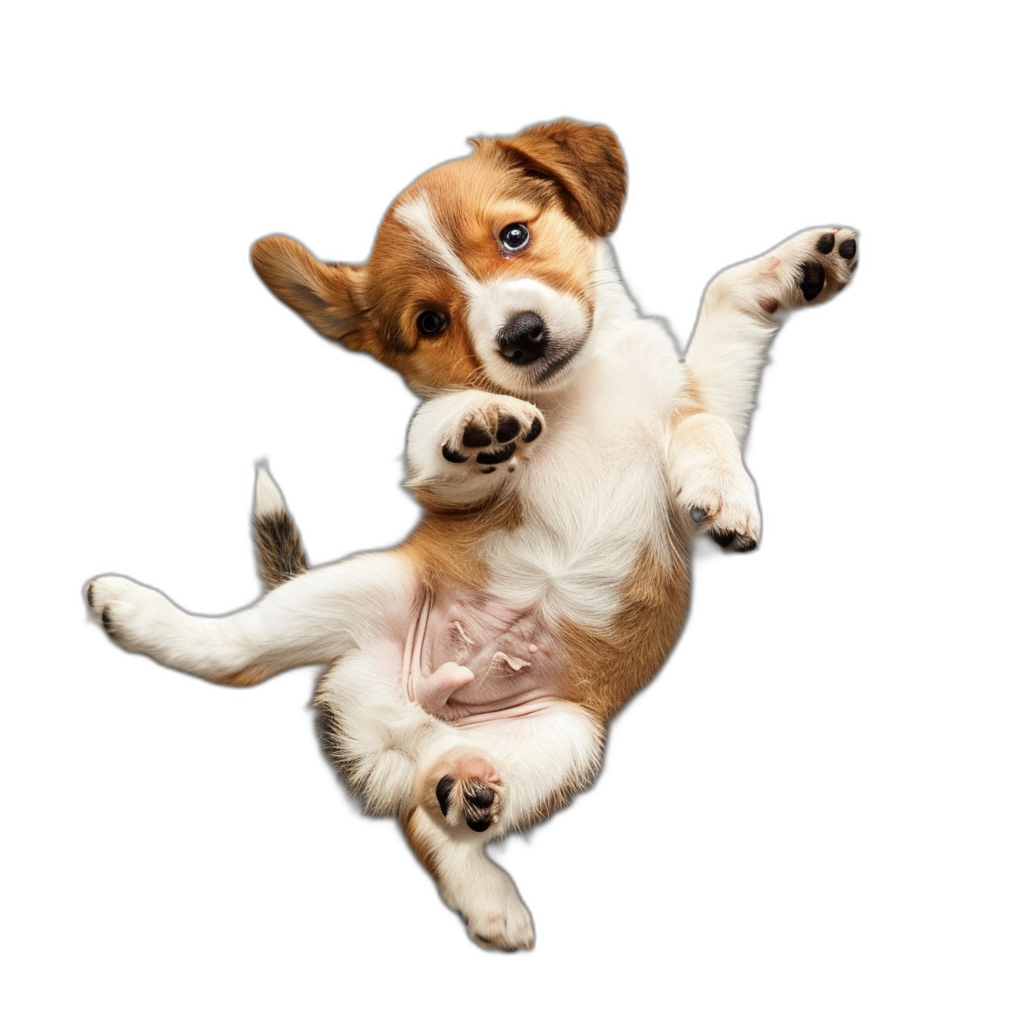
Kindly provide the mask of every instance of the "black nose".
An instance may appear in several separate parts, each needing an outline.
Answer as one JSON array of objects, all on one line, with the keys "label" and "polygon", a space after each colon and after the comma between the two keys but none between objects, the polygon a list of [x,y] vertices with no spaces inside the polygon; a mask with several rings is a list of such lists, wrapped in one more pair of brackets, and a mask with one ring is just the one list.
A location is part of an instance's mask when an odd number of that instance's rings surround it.
[{"label": "black nose", "polygon": [[548,334],[544,321],[535,313],[531,311],[515,314],[498,333],[496,338],[499,350],[504,358],[513,363],[523,365],[534,362],[544,354],[548,343]]}]

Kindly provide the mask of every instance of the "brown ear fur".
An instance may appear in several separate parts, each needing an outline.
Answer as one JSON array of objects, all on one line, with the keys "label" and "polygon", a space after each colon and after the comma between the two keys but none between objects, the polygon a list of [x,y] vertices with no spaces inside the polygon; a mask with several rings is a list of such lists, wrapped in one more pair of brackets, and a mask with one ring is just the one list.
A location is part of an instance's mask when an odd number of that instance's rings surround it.
[{"label": "brown ear fur", "polygon": [[564,120],[529,128],[511,139],[495,141],[508,153],[522,162],[529,173],[551,178],[561,187],[568,212],[586,231],[601,236],[609,234],[617,224],[626,191],[626,171],[624,158],[615,135],[605,127]]},{"label": "brown ear fur", "polygon": [[353,294],[361,278],[361,268],[320,262],[300,243],[285,236],[269,236],[258,241],[252,246],[251,256],[254,267],[263,281],[279,299],[298,313],[320,333],[351,348],[360,349],[367,347],[368,331]]}]

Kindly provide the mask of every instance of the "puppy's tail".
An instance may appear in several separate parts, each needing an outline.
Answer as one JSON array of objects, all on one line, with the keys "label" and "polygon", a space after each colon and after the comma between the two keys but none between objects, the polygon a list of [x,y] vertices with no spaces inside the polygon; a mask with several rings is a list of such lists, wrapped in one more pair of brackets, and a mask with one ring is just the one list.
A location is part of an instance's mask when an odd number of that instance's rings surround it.
[{"label": "puppy's tail", "polygon": [[267,590],[271,590],[290,579],[307,571],[308,564],[297,527],[286,507],[281,493],[265,466],[257,466],[253,518],[253,527],[259,565],[259,572]]}]

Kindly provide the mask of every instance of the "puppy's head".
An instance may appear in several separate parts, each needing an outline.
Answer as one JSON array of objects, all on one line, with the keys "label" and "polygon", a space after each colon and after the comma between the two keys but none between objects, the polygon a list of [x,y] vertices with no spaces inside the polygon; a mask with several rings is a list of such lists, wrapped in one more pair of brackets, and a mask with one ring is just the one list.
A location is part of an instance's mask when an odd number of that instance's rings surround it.
[{"label": "puppy's head", "polygon": [[622,153],[613,134],[603,127],[563,121],[531,128],[514,137],[474,140],[475,151],[470,157],[436,167],[412,184],[392,205],[382,222],[371,257],[363,267],[320,262],[293,239],[274,235],[256,242],[251,253],[256,270],[270,289],[325,336],[372,355],[401,372],[415,392],[426,395],[455,387],[471,386],[529,396],[561,387],[569,380],[590,335],[594,313],[593,280],[600,238],[614,230],[625,194],[626,178]]}]

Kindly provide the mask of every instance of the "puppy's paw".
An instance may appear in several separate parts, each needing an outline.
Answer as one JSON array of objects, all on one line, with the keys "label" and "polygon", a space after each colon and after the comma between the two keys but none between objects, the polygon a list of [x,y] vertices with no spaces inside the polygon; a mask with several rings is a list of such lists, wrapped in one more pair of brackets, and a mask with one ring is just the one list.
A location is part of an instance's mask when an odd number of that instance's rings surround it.
[{"label": "puppy's paw", "polygon": [[461,747],[449,752],[434,765],[427,774],[424,789],[424,797],[429,806],[432,802],[434,814],[438,812],[450,827],[457,827],[463,822],[474,832],[483,832],[498,823],[502,804],[502,785],[498,770],[486,756],[473,748]]},{"label": "puppy's paw", "polygon": [[732,306],[760,318],[769,318],[778,313],[824,302],[845,288],[858,264],[859,251],[856,233],[850,228],[812,228],[788,239],[763,256],[726,269],[710,283],[704,303],[712,307],[719,305]]},{"label": "puppy's paw", "polygon": [[532,948],[534,944],[534,932],[530,913],[519,897],[511,880],[501,871],[503,884],[498,884],[498,878],[487,879],[489,883],[482,891],[471,894],[464,902],[462,912],[466,919],[468,933],[474,942],[486,949],[513,951]]},{"label": "puppy's paw", "polygon": [[752,283],[758,305],[764,313],[773,314],[780,310],[790,310],[826,301],[842,290],[849,281],[858,263],[858,244],[856,234],[851,228],[812,228],[789,239],[764,256],[753,262]]},{"label": "puppy's paw", "polygon": [[111,638],[126,650],[153,654],[163,649],[175,622],[183,614],[162,594],[123,576],[107,575],[92,580],[86,587],[86,600],[93,615]]},{"label": "puppy's paw", "polygon": [[691,471],[677,499],[699,532],[707,535],[724,549],[734,551],[749,551],[757,546],[760,528],[760,518],[754,485],[748,474],[726,471],[714,466]]},{"label": "puppy's paw", "polygon": [[540,410],[530,403],[508,396],[488,395],[481,400],[479,393],[453,416],[442,432],[440,443],[442,457],[450,464],[465,466],[468,472],[490,474],[498,470],[513,471],[519,462],[527,458],[544,429],[544,418]]}]

